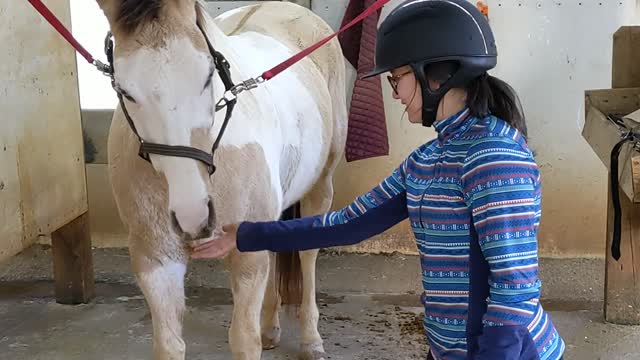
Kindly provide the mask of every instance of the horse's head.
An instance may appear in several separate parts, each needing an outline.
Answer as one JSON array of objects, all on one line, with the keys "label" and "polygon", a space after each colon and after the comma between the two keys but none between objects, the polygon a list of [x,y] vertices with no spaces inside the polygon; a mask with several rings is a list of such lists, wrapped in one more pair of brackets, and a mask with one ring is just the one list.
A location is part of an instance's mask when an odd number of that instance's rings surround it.
[{"label": "horse's head", "polygon": [[[214,136],[212,127],[214,116],[213,83],[215,67],[205,36],[197,25],[201,14],[194,0],[97,0],[109,21],[115,41],[114,58],[114,88],[121,95],[123,104],[141,140],[146,143],[180,146],[198,149],[210,155]],[[212,200],[209,195],[210,179],[208,169],[202,162],[188,158],[150,153],[148,157],[154,169],[166,179],[169,193],[168,209],[175,232],[187,240],[195,240],[211,236],[215,224],[215,217]]]}]

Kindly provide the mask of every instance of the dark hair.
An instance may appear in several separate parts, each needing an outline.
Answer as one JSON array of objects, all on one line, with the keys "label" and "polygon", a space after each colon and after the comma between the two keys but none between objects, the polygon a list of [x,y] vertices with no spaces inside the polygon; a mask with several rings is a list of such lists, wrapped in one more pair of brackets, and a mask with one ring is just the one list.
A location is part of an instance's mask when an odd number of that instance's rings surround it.
[{"label": "dark hair", "polygon": [[475,79],[466,87],[467,95],[467,105],[472,116],[482,118],[491,114],[503,120],[520,131],[527,140],[527,130],[524,113],[519,99],[514,89],[508,84],[502,80],[485,73]]},{"label": "dark hair", "polygon": [[132,34],[140,26],[150,22],[158,18],[160,11],[163,6],[165,1],[161,0],[121,0],[117,15],[116,22],[126,34]]}]

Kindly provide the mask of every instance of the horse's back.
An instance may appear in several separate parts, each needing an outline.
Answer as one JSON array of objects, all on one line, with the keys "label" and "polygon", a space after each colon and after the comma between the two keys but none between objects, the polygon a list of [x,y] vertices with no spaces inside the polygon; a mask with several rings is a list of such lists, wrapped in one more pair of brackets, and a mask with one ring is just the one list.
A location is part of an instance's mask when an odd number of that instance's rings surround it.
[{"label": "horse's back", "polygon": [[[308,9],[296,4],[280,1],[267,1],[260,4],[241,7],[222,14],[215,19],[217,24],[223,32],[229,36],[238,35],[247,32],[256,32],[274,38],[285,45],[294,52],[305,49],[334,32],[324,20]],[[344,68],[344,61],[339,43],[334,39],[318,49],[308,56],[318,68],[328,83],[344,82],[344,78],[335,78],[344,72],[335,70]]]},{"label": "horse's back", "polygon": [[[339,43],[334,39],[321,47],[268,84],[272,86],[268,92],[275,106],[284,141],[284,149],[293,149],[281,153],[280,173],[285,205],[290,205],[309,191],[315,181],[331,176],[343,152],[346,139],[346,105],[345,62]],[[252,55],[254,60],[244,63],[245,70],[254,67],[253,71],[263,71],[330,35],[333,31],[327,23],[307,8],[287,2],[273,1],[243,7],[224,13],[215,19],[216,24],[235,46],[234,50],[246,57]],[[305,106],[305,92],[313,105]],[[250,77],[256,73],[249,72]]]}]

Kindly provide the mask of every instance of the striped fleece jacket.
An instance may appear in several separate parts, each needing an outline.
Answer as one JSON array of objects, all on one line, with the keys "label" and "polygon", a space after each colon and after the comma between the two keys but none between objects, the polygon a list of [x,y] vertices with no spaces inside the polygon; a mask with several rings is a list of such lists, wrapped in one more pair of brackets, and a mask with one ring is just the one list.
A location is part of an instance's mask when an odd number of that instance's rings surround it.
[{"label": "striped fleece jacket", "polygon": [[424,328],[433,356],[440,360],[472,359],[477,360],[559,360],[566,346],[539,301],[541,284],[538,275],[537,232],[540,219],[541,189],[538,168],[520,132],[494,116],[481,119],[473,118],[466,109],[451,117],[436,123],[437,138],[418,148],[386,179],[378,186],[343,209],[322,215],[285,221],[242,223],[238,230],[238,250],[243,251],[291,251],[354,244],[382,232],[404,219],[409,218],[420,255],[424,291],[420,299],[425,308]]}]

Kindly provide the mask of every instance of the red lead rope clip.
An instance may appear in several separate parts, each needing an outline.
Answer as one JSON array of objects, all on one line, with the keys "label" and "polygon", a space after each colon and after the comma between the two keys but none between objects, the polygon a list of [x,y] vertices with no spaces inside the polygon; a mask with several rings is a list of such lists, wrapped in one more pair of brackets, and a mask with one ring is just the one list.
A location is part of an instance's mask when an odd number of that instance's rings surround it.
[{"label": "red lead rope clip", "polygon": [[237,99],[237,95],[244,91],[247,91],[258,87],[262,83],[266,81],[261,75],[259,77],[246,80],[234,86],[230,89],[224,93],[223,97],[216,103],[215,110],[216,112],[221,110],[227,106],[227,104]]}]

